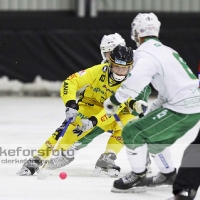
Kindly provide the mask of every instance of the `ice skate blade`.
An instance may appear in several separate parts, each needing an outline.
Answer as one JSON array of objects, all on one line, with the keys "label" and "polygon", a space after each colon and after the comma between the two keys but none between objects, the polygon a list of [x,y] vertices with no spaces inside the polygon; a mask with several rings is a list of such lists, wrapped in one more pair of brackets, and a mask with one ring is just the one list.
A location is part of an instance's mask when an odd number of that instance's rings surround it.
[{"label": "ice skate blade", "polygon": [[92,175],[90,176],[97,177],[107,177],[114,178],[118,177],[119,173],[119,171],[114,169],[109,169],[108,171],[104,171],[104,170],[98,167],[96,167],[95,170],[94,170]]},{"label": "ice skate blade", "polygon": [[42,169],[38,172],[37,177],[39,180],[44,180],[45,179],[52,174],[52,170],[44,169]]},{"label": "ice skate blade", "polygon": [[170,198],[165,200],[174,200],[176,198],[174,197],[172,197]]},{"label": "ice skate blade", "polygon": [[159,186],[147,186],[148,190],[153,190],[166,189],[172,189],[172,185],[161,185]]},{"label": "ice skate blade", "polygon": [[146,186],[142,186],[144,187],[134,187],[127,189],[118,189],[113,187],[111,190],[111,192],[116,193],[141,193],[146,192]]}]

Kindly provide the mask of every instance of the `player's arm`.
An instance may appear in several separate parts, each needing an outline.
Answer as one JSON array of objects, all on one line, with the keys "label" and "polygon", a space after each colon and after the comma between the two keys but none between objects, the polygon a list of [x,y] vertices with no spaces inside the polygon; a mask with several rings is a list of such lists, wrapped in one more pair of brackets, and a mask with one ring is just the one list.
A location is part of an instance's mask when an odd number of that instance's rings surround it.
[{"label": "player's arm", "polygon": [[72,118],[72,122],[74,122],[76,118],[78,111],[79,108],[77,103],[76,102],[76,92],[83,87],[87,85],[92,85],[96,77],[95,76],[96,72],[99,67],[97,64],[96,66],[94,66],[85,70],[83,70],[71,75],[63,82],[60,90],[60,94],[65,106],[66,106],[66,120],[68,120],[71,118]]},{"label": "player's arm", "polygon": [[85,70],[80,71],[75,73],[71,75],[63,82],[60,90],[60,94],[62,99],[65,105],[69,100],[76,100],[76,92],[80,89],[87,85],[92,85],[96,77],[95,75],[97,70],[98,70],[99,66],[100,65],[95,65],[97,66],[94,66]]},{"label": "player's arm", "polygon": [[116,112],[117,108],[117,106],[121,103],[126,101],[130,98],[135,99],[142,91],[152,80],[152,77],[157,73],[156,66],[154,62],[155,61],[151,62],[150,63],[151,59],[141,58],[141,59],[137,61],[132,71],[131,70],[131,75],[125,80],[115,94],[113,95],[104,102],[104,107],[108,116],[112,115]]},{"label": "player's arm", "polygon": [[129,109],[134,116],[137,116],[142,113],[143,115],[147,109],[148,105],[147,103],[150,95],[151,93],[151,88],[150,86],[146,86],[142,92],[134,99],[129,98],[127,102],[127,104],[129,108]]}]

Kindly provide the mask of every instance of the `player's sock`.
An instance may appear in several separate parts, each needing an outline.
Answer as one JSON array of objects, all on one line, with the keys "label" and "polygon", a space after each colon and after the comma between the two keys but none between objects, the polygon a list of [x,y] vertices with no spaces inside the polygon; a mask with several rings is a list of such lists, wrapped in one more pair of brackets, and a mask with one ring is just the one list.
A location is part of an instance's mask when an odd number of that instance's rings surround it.
[{"label": "player's sock", "polygon": [[175,168],[174,167],[172,158],[170,148],[168,147],[166,148],[161,152],[157,154],[151,154],[151,155],[153,159],[160,171],[162,173],[166,174],[174,171]]},{"label": "player's sock", "polygon": [[144,146],[141,146],[133,150],[128,148],[126,148],[126,152],[128,160],[130,164],[131,168],[134,173],[141,173],[145,171],[147,167],[147,149],[146,145],[142,145]]}]

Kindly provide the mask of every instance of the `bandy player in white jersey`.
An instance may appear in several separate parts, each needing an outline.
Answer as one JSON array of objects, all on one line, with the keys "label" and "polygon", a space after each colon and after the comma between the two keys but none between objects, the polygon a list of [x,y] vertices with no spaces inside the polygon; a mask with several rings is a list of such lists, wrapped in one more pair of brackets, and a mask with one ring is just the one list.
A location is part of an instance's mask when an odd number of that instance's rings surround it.
[{"label": "bandy player in white jersey", "polygon": [[[124,102],[130,97],[135,98],[145,86],[151,83],[158,92],[158,96],[148,111],[147,115],[137,121],[128,123],[123,130],[122,137],[127,149],[127,154],[131,167],[132,171],[125,176],[114,182],[112,192],[127,192],[144,191],[146,186],[166,184],[174,178],[174,172],[169,171],[170,156],[167,154],[166,149],[196,125],[200,119],[200,93],[198,80],[186,63],[176,51],[162,44],[158,37],[161,24],[156,15],[152,13],[144,14],[139,13],[132,23],[132,38],[137,44],[138,48],[135,53],[134,60],[134,66],[129,76],[118,89],[114,95],[113,95],[104,102],[104,107],[108,116],[114,115],[116,110],[120,104]],[[161,172],[155,177],[146,178],[145,162],[146,154],[144,147],[145,142],[148,146],[148,150],[152,155],[156,164]]]}]

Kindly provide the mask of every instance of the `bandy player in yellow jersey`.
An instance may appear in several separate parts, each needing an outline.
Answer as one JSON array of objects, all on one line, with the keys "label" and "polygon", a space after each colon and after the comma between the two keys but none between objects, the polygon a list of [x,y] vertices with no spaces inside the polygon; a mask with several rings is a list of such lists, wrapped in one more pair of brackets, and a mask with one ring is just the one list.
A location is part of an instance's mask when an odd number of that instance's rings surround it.
[{"label": "bandy player in yellow jersey", "polygon": [[[111,61],[108,63],[97,65],[69,76],[63,83],[61,89],[61,96],[66,107],[66,119],[63,123],[42,146],[38,151],[38,154],[25,163],[22,168],[18,173],[20,175],[32,175],[37,171],[42,164],[43,160],[48,157],[50,149],[54,146],[60,135],[67,121],[72,117],[73,121],[69,126],[62,139],[58,149],[67,150],[78,140],[92,132],[98,135],[106,131],[112,130],[121,134],[121,129],[117,124],[113,117],[109,118],[106,117],[103,107],[103,103],[105,99],[112,95],[126,78],[131,70],[133,62],[133,49],[122,46],[117,46],[110,55]],[[117,113],[120,117],[121,121],[125,124],[134,117],[130,112],[126,104],[122,104]],[[136,101],[142,99],[141,95],[147,94],[144,92],[140,94],[138,99],[129,102],[132,109],[141,112],[141,105],[147,106],[146,101]],[[84,86],[87,86],[84,91],[80,95],[77,103],[76,101],[76,92]],[[71,162],[74,158],[70,158],[63,154],[62,161],[66,161],[64,164]],[[116,158],[115,153],[108,153],[108,158],[114,162]],[[116,174],[120,169],[114,166],[113,169],[116,169]],[[116,145],[112,146],[123,146],[123,143]],[[121,77],[121,80],[116,79]],[[58,164],[60,161],[58,158]]]},{"label": "bandy player in yellow jersey", "polygon": [[[119,173],[120,169],[120,167],[116,166],[114,160],[115,160],[118,153],[123,147],[124,146],[123,141],[121,137],[121,129],[116,128],[118,129],[114,130],[110,130],[108,131],[112,133],[107,143],[106,150],[105,152],[101,154],[100,158],[97,161],[95,165],[95,169],[93,173],[93,176],[111,176],[111,177],[115,176]],[[65,152],[62,152],[66,155],[65,157],[61,156],[56,158],[51,159],[51,160],[48,166],[49,169],[54,169],[62,167],[69,164],[69,160],[64,159],[67,157],[70,158],[70,161],[79,150],[84,147],[88,145],[95,137],[99,135],[99,133],[103,134],[103,130],[98,132],[94,129],[87,134],[86,137],[84,137],[71,146],[69,150]],[[109,63],[111,51],[119,44],[123,46],[127,45],[126,44],[124,39],[118,33],[114,33],[116,34],[104,35],[101,41],[100,47],[101,53],[103,59],[102,64]],[[138,98],[147,101],[148,98],[151,91],[150,87],[147,87]],[[146,162],[148,173],[151,172],[151,166],[150,168],[151,161],[149,157],[149,154],[147,154],[147,162]],[[117,76],[116,74],[114,75],[116,80],[120,81],[124,79],[125,78],[121,76]],[[134,116],[138,115],[137,112],[131,112]],[[130,105],[132,102],[131,100]],[[132,109],[129,110],[132,111]],[[72,155],[69,154],[72,153]]]}]

